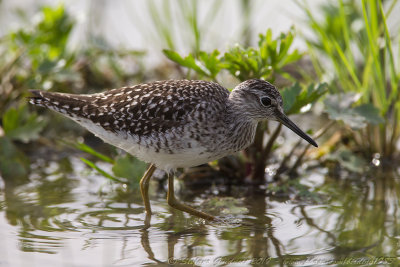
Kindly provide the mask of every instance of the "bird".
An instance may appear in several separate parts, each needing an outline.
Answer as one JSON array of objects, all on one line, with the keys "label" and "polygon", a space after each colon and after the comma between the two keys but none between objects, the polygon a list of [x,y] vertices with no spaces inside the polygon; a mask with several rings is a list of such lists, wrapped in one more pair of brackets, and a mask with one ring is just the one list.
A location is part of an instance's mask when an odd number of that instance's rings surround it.
[{"label": "bird", "polygon": [[267,81],[260,79],[250,79],[240,83],[231,91],[215,82],[199,80],[165,80],[139,84],[92,94],[72,94],[35,90],[30,90],[29,103],[51,109],[77,122],[105,142],[122,149],[143,161],[149,163],[149,167],[140,181],[140,189],[147,217],[152,214],[148,192],[150,179],[156,168],[164,170],[168,173],[167,203],[172,207],[207,220],[216,220],[216,217],[179,202],[174,195],[174,176],[170,174],[174,169],[198,166],[238,152],[253,144],[258,122],[272,120],[280,122],[313,146],[318,147],[317,143],[284,114],[282,97],[277,88]]}]

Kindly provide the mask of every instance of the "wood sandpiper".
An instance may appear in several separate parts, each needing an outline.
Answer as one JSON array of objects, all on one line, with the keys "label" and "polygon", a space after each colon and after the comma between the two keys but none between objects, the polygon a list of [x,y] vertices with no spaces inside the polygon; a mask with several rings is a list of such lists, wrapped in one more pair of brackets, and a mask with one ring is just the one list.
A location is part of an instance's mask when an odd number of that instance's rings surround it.
[{"label": "wood sandpiper", "polygon": [[[30,103],[49,108],[77,122],[106,142],[124,150],[150,165],[140,182],[140,188],[147,216],[151,215],[151,210],[148,192],[150,178],[156,168],[163,169],[168,173],[177,168],[197,166],[237,152],[247,147],[253,142],[257,125],[260,121],[267,120],[279,121],[317,148],[316,142],[301,130],[284,114],[282,98],[276,87],[266,81],[258,79],[251,79],[238,84],[231,92],[217,83],[198,80],[171,80],[140,84],[88,95],[59,93],[35,90],[31,90]],[[170,206],[196,216],[209,220],[215,220],[215,217],[178,202],[174,196],[173,175],[168,174],[167,202]]]}]

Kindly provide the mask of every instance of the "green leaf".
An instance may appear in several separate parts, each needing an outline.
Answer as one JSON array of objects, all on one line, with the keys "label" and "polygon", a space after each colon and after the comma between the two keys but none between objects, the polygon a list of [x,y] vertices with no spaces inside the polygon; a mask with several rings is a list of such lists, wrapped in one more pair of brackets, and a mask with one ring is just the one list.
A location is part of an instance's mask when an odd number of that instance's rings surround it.
[{"label": "green leaf", "polygon": [[57,61],[52,61],[48,59],[46,59],[39,65],[38,70],[40,73],[45,74],[52,72],[52,70],[56,67],[57,63]]},{"label": "green leaf", "polygon": [[189,54],[186,58],[182,58],[177,52],[165,49],[164,48],[163,52],[169,59],[177,63],[182,66],[192,69],[202,76],[210,76],[210,74],[206,72],[206,68],[198,63],[201,63],[197,61],[196,60],[192,54]]},{"label": "green leaf", "polygon": [[282,90],[281,93],[283,100],[283,105],[285,113],[289,113],[287,112],[291,109],[295,102],[297,97],[299,94],[301,90],[301,88],[298,82],[295,83],[295,84],[290,87],[287,87]]},{"label": "green leaf", "polygon": [[176,52],[171,50],[165,49],[161,51],[163,52],[163,54],[169,59],[175,62],[180,65],[183,65],[184,63],[184,59]]},{"label": "green leaf", "polygon": [[96,151],[94,149],[87,145],[83,143],[78,142],[78,143],[73,144],[76,148],[82,151],[90,154],[96,157],[101,160],[109,163],[114,164],[114,160],[111,158]]},{"label": "green leaf", "polygon": [[300,85],[297,83],[291,87],[285,88],[282,92],[283,99],[284,103],[284,110],[286,114],[296,114],[300,112],[301,108],[309,104],[312,104],[327,92],[327,83],[321,83],[315,87],[314,84],[310,84],[307,89],[301,89]]},{"label": "green leaf", "polygon": [[373,124],[377,124],[384,123],[385,122],[383,118],[380,116],[379,111],[376,107],[371,104],[363,104],[354,108],[353,109],[355,113],[365,118],[365,120],[369,123]]},{"label": "green leaf", "polygon": [[330,95],[327,96],[324,102],[327,112],[331,119],[332,119],[336,120],[337,116],[338,116],[342,113],[351,108],[351,105],[357,101],[360,97],[362,95],[351,92],[350,93],[346,93]]},{"label": "green leaf", "polygon": [[118,157],[115,161],[115,163],[112,169],[114,174],[116,176],[125,178],[132,182],[132,184],[138,185],[137,184],[137,183],[143,175],[147,168],[147,164],[143,162],[128,154],[124,155],[126,156]]},{"label": "green leaf", "polygon": [[26,105],[23,105],[16,109],[12,108],[8,109],[5,113],[3,117],[3,128],[6,136],[13,140],[18,140],[26,143],[30,141],[38,138],[40,133],[46,124],[46,122],[35,113],[29,113]]},{"label": "green leaf", "polygon": [[4,136],[5,137],[0,137],[0,172],[1,176],[5,179],[12,179],[13,183],[16,183],[17,179],[24,178],[28,175],[29,167],[29,159],[25,155],[25,154],[18,150],[18,149],[8,137]]},{"label": "green leaf", "polygon": [[367,162],[362,158],[358,156],[351,151],[347,149],[343,149],[337,151],[332,154],[328,155],[327,159],[330,160],[337,161],[341,166],[350,171],[358,173],[364,173]]},{"label": "green leaf", "polygon": [[211,53],[207,53],[203,51],[200,51],[199,54],[199,58],[204,65],[206,67],[210,74],[211,78],[215,79],[217,75],[220,71],[222,67],[221,62],[219,57],[220,53],[218,50],[215,50]]},{"label": "green leaf", "polygon": [[238,45],[237,45],[224,54],[223,60],[224,64],[223,66],[235,77],[242,81],[247,80],[253,78],[265,78],[263,74],[269,75],[272,72],[268,65],[265,65],[259,55],[259,52],[253,48],[249,48],[245,49]]},{"label": "green leaf", "polygon": [[107,178],[116,182],[122,183],[126,183],[126,181],[121,180],[108,173],[96,165],[96,164],[89,160],[81,157],[80,159],[86,164],[90,167],[97,171],[98,173]]},{"label": "green leaf", "polygon": [[217,74],[223,69],[228,70],[232,76],[242,81],[254,78],[262,78],[273,82],[276,73],[285,77],[291,77],[289,73],[283,68],[288,64],[292,63],[300,59],[303,56],[296,50],[291,51],[294,34],[292,29],[288,34],[280,34],[277,38],[273,38],[270,28],[265,35],[261,34],[259,36],[258,47],[249,47],[245,48],[239,45],[236,45],[228,50],[223,57],[219,56],[220,52],[216,49],[211,53],[207,53],[203,51],[197,52],[198,58],[190,54],[184,58],[174,51],[168,50],[163,50],[163,53],[171,60],[180,65],[194,70],[197,74],[215,79]]},{"label": "green leaf", "polygon": [[31,88],[42,88],[44,81],[48,81],[52,82],[55,80],[53,76],[59,72],[68,69],[80,76],[82,75],[78,69],[72,67],[76,62],[76,55],[67,50],[67,43],[74,24],[74,22],[62,4],[57,6],[46,6],[40,9],[40,13],[39,20],[31,25],[10,33],[7,39],[9,42],[9,50],[15,53],[20,53],[22,50],[24,59],[18,63],[22,71],[17,76],[23,81],[25,85]]},{"label": "green leaf", "polygon": [[373,124],[378,124],[384,122],[383,118],[379,115],[379,110],[371,104],[363,104],[353,108],[350,106],[359,99],[359,95],[354,93],[347,93],[345,94],[340,94],[332,95],[328,96],[324,102],[328,116],[333,120],[343,121],[347,125],[353,129],[358,130],[366,127],[368,123]]}]

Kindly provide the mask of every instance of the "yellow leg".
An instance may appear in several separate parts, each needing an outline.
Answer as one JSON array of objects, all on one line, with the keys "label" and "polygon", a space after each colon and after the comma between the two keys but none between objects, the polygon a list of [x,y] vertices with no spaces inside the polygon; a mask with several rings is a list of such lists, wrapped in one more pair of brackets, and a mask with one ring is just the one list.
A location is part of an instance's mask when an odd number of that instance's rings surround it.
[{"label": "yellow leg", "polygon": [[140,187],[141,193],[145,208],[146,212],[146,218],[151,215],[151,208],[148,194],[149,184],[150,179],[154,172],[156,168],[153,164],[151,164],[140,181]]},{"label": "yellow leg", "polygon": [[197,210],[191,207],[181,203],[177,201],[174,195],[174,184],[173,186],[174,176],[172,175],[168,175],[168,184],[167,201],[170,206],[177,209],[188,213],[195,216],[208,220],[213,221],[217,219],[213,216],[208,214]]}]

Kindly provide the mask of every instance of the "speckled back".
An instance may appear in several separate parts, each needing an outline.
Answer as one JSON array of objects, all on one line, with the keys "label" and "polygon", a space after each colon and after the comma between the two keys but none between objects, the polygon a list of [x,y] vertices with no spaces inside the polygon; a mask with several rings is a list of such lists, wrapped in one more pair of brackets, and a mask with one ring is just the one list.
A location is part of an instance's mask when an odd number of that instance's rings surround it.
[{"label": "speckled back", "polygon": [[[197,111],[204,109],[222,108],[229,93],[227,89],[213,82],[189,80],[171,80],[167,81],[160,81],[115,89],[101,93],[89,95],[79,95],[52,93],[43,91],[32,91],[36,94],[41,94],[36,103],[48,107],[72,117],[74,116],[86,118],[101,126],[106,130],[115,132],[120,130],[141,136],[145,136],[155,132],[160,133],[167,131],[168,129],[175,128],[186,122],[187,116],[197,116],[200,123],[204,120],[207,113],[201,112],[194,114]],[[45,101],[47,97],[50,101]]]}]

